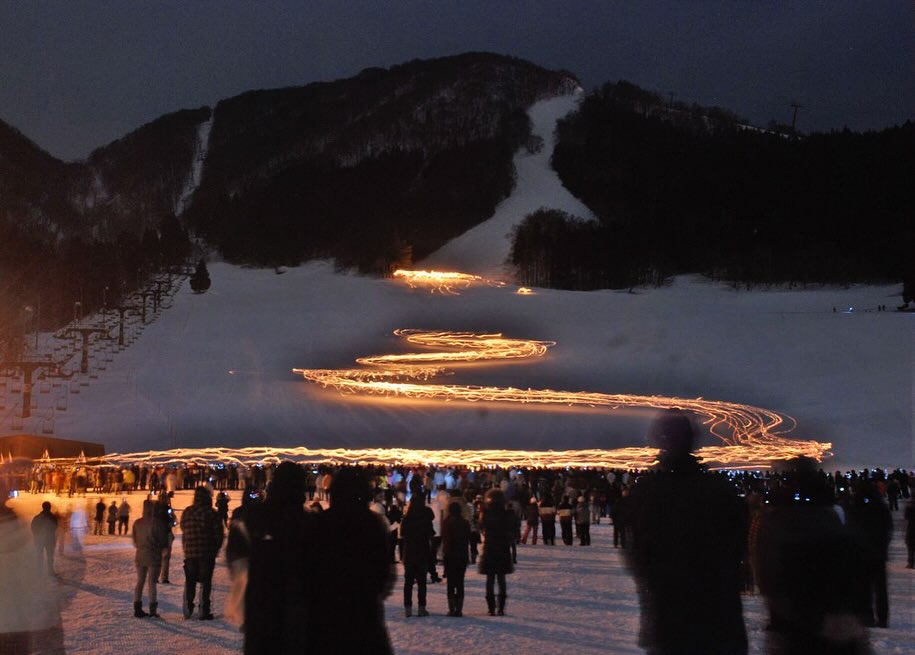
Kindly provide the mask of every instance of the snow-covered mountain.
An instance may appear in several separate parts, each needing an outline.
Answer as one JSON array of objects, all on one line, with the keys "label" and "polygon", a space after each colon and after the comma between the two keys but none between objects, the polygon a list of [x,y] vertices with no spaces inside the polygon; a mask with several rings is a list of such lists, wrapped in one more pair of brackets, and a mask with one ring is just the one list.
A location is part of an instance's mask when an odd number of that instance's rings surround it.
[{"label": "snow-covered mountain", "polygon": [[[557,342],[547,355],[534,363],[455,368],[447,378],[449,383],[702,398],[750,404],[792,416],[799,422],[791,436],[834,442],[835,459],[826,466],[912,466],[913,314],[877,311],[877,306],[894,304],[897,286],[799,291],[739,291],[698,278],[680,277],[670,286],[631,293],[608,291],[582,293],[542,289],[520,296],[514,286],[478,285],[452,295],[411,288],[395,280],[340,274],[330,264],[316,262],[283,273],[211,263],[212,290],[197,296],[184,284],[157,320],[144,327],[136,341],[98,372],[98,353],[91,360],[96,374],[63,411],[48,411],[59,391],[37,396],[42,406],[19,429],[35,432],[51,418],[55,435],[105,443],[110,452],[190,446],[306,445],[313,447],[382,447],[556,449],[642,445],[649,412],[562,408],[556,409],[345,396],[314,386],[291,372],[292,368],[350,368],[357,357],[412,349],[391,333],[398,328],[484,331]],[[497,269],[505,244],[496,238],[533,205],[570,209],[570,198],[550,173],[543,157],[517,153],[518,177],[515,190],[492,219],[476,229],[496,236],[477,240],[471,231],[429,258],[430,263],[484,273]],[[532,105],[532,121],[549,149],[549,123],[574,104],[574,94]],[[9,434],[15,400],[7,402],[2,427]]]}]

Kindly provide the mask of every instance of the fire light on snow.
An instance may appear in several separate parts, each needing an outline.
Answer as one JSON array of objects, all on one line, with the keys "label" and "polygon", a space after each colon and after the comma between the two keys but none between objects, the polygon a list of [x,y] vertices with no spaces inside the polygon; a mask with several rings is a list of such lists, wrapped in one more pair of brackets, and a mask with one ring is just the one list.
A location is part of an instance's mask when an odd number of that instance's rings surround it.
[{"label": "fire light on snow", "polygon": [[393,272],[394,278],[403,280],[412,288],[428,288],[430,291],[453,295],[459,295],[459,291],[455,291],[455,287],[466,288],[475,283],[480,283],[484,281],[481,276],[457,272],[447,272],[431,270],[409,270],[399,269]]},{"label": "fire light on snow", "polygon": [[[394,333],[413,344],[447,349],[442,351],[366,357],[356,361],[371,368],[357,369],[292,369],[307,380],[346,393],[388,396],[427,400],[510,403],[530,405],[605,408],[611,411],[626,408],[679,409],[693,413],[700,418],[720,443],[698,449],[697,454],[704,462],[727,468],[768,466],[772,461],[804,456],[820,460],[829,455],[830,443],[790,439],[782,436],[795,428],[795,419],[770,410],[742,404],[711,400],[669,397],[469,385],[448,385],[429,383],[430,379],[444,371],[441,364],[530,358],[543,356],[554,342],[506,338],[499,334],[480,334],[465,332],[435,332],[401,329]],[[475,451],[469,459],[450,462],[454,464],[477,465],[480,452],[511,453],[514,460],[528,461],[533,466],[554,466],[550,462],[555,458],[576,460],[576,466],[645,467],[655,462],[657,451],[651,448],[626,448],[622,449],[555,452],[515,451]],[[587,453],[587,459],[582,462],[580,453]],[[461,454],[466,451],[442,451]]]},{"label": "fire light on snow", "polygon": [[532,289],[525,287],[520,287],[516,292],[516,294],[521,295],[533,295],[533,293]]},{"label": "fire light on snow", "polygon": [[392,274],[395,278],[403,280],[412,288],[427,288],[433,293],[437,292],[449,295],[460,295],[456,288],[465,289],[474,285],[485,285],[493,287],[503,287],[507,284],[502,280],[491,278],[485,278],[478,275],[456,272],[439,271],[411,270],[398,269]]}]

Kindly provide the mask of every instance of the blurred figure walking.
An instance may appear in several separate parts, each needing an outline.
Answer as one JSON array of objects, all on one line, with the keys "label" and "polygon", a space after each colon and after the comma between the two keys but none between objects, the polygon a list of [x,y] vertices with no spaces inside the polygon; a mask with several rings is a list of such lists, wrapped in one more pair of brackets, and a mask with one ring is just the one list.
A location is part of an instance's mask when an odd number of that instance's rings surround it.
[{"label": "blurred figure walking", "polygon": [[740,567],[745,531],[742,501],[726,477],[706,472],[691,454],[695,438],[692,423],[687,415],[676,409],[661,414],[650,427],[649,442],[660,449],[659,463],[653,472],[640,478],[630,494],[632,506],[632,545],[626,551],[629,566],[634,576],[641,606],[640,644],[653,655],[745,655],[748,649],[740,596]]}]

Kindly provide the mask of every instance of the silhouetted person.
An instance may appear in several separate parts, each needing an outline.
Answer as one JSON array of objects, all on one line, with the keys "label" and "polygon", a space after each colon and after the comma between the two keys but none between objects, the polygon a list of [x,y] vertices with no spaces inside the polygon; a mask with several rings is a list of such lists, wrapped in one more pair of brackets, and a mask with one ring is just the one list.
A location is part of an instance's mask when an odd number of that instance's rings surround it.
[{"label": "silhouetted person", "polygon": [[640,478],[631,493],[632,542],[627,550],[628,562],[635,579],[641,605],[640,644],[652,655],[743,655],[748,651],[740,597],[740,567],[745,529],[741,500],[727,478],[706,472],[691,454],[694,443],[694,432],[689,416],[677,410],[670,410],[660,414],[649,431],[649,442],[660,449],[659,462],[654,472]]},{"label": "silhouetted person", "polygon": [[888,624],[889,609],[887,589],[887,578],[886,565],[888,557],[888,548],[892,533],[892,517],[888,508],[875,484],[870,480],[861,479],[857,484],[852,502],[848,509],[848,524],[863,547],[866,560],[868,585],[869,589],[867,606],[863,608],[863,619],[866,625],[886,628]]},{"label": "silhouetted person", "polygon": [[[497,487],[486,492],[480,526],[483,542],[478,562],[479,573],[486,575],[485,594],[489,615],[504,615],[507,596],[506,575],[514,572],[511,548],[515,536],[516,518],[513,512],[506,508],[505,494]],[[495,589],[495,583],[498,583],[498,598]]]},{"label": "silhouetted person", "polygon": [[539,512],[544,545],[555,545],[556,523],[555,525],[556,513],[556,509],[553,503],[552,496],[547,492],[540,503]]},{"label": "silhouetted person", "polygon": [[372,494],[366,476],[357,468],[342,468],[333,477],[330,489],[330,508],[315,516],[315,582],[320,598],[312,618],[315,653],[347,655],[354,653],[386,655],[392,651],[385,625],[383,601],[391,592],[395,575],[389,558],[384,524],[381,517],[367,508]]},{"label": "silhouetted person", "polygon": [[757,532],[754,568],[757,583],[769,610],[770,622],[766,635],[767,652],[778,655],[867,654],[867,639],[861,619],[861,607],[866,604],[865,560],[860,546],[846,527],[834,506],[833,494],[816,470],[812,460],[800,458],[788,463],[784,484],[770,492],[767,507],[762,511]]},{"label": "silhouetted person", "polygon": [[915,568],[915,498],[911,498],[905,506],[904,516],[906,523],[905,542],[907,550],[907,561],[906,568],[910,569]]},{"label": "silhouetted person", "polygon": [[613,505],[611,512],[611,517],[613,525],[613,542],[614,548],[621,547],[625,549],[627,546],[627,533],[630,529],[630,524],[631,502],[629,496],[630,492],[628,488],[623,488],[620,496]]},{"label": "silhouetted person", "polygon": [[184,510],[180,521],[184,554],[185,588],[183,613],[186,620],[192,617],[195,605],[196,586],[198,582],[202,584],[200,620],[212,620],[214,617],[211,611],[211,595],[212,579],[216,556],[221,546],[224,536],[222,523],[213,507],[209,490],[205,487],[197,487],[194,491],[194,500],[192,505]]},{"label": "silhouetted person", "polygon": [[31,530],[37,554],[39,567],[47,566],[47,574],[52,577],[55,573],[54,568],[54,560],[58,519],[51,511],[51,503],[45,500],[42,504],[42,511],[32,519]]},{"label": "silhouetted person", "polygon": [[305,473],[299,465],[292,462],[283,462],[276,469],[267,490],[266,500],[262,503],[243,501],[245,510],[234,514],[226,557],[232,562],[245,557],[248,562],[248,578],[244,606],[244,654],[309,653],[307,625],[309,612],[308,601],[315,592],[308,587],[307,567],[315,565],[312,548],[311,517],[304,512],[305,492]]},{"label": "silhouetted person", "polygon": [[448,515],[442,523],[442,534],[443,558],[446,581],[446,588],[449,608],[448,615],[461,618],[464,598],[464,580],[469,559],[470,543],[470,524],[462,515],[462,508],[460,502],[452,502],[448,507]]},{"label": "silhouetted person", "polygon": [[[135,548],[135,564],[137,576],[133,600],[135,618],[142,618],[147,616],[158,617],[157,582],[160,572],[162,551],[167,543],[167,532],[162,521],[154,516],[156,502],[149,500],[143,502],[142,517],[134,522],[132,530],[132,537]],[[142,609],[142,590],[148,579],[149,610],[148,614]]]},{"label": "silhouetted person", "polygon": [[412,616],[412,591],[415,582],[417,588],[418,616],[427,616],[427,593],[426,574],[429,568],[429,560],[432,556],[431,541],[434,535],[433,522],[433,510],[425,505],[423,493],[414,491],[401,523],[401,534],[403,550],[402,557],[404,568],[404,581],[403,592],[404,612],[406,617]]},{"label": "silhouetted person", "polygon": [[574,512],[571,504],[567,496],[563,496],[557,509],[557,515],[559,519],[562,540],[565,545],[569,546],[573,544],[573,518]]},{"label": "silhouetted person", "polygon": [[171,506],[168,494],[162,492],[159,497],[154,508],[154,517],[161,522],[166,534],[166,543],[162,550],[161,557],[161,563],[158,582],[165,584],[170,584],[169,576],[170,574],[170,563],[174,538],[173,528],[176,524],[174,513]]}]

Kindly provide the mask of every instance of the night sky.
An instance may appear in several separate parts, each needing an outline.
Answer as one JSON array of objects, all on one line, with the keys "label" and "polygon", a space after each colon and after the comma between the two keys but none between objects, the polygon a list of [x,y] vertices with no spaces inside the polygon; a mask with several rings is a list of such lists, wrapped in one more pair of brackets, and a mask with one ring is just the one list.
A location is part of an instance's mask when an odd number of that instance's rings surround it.
[{"label": "night sky", "polygon": [[250,89],[281,87],[352,76],[362,69],[479,49],[517,56],[549,68],[564,68],[578,75],[586,89],[623,78],[682,101],[726,107],[762,126],[770,119],[791,123],[791,101],[803,104],[797,122],[801,131],[882,128],[915,116],[915,4],[911,0],[754,2],[726,1],[541,2],[475,1],[436,2],[374,1],[139,2],[27,1],[6,0],[0,4],[0,116],[53,155],[66,159],[78,158],[167,112],[209,104]]}]

